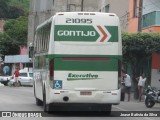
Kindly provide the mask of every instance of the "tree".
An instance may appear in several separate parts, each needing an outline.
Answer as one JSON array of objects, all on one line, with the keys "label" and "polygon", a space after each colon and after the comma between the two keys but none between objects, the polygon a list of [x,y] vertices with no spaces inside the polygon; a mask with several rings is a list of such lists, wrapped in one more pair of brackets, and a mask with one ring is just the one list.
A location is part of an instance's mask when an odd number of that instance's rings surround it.
[{"label": "tree", "polygon": [[9,20],[5,23],[4,28],[5,33],[6,33],[13,39],[18,42],[20,46],[26,46],[27,44],[27,34],[28,30],[27,32],[28,26],[28,21],[27,17],[22,16],[16,19],[10,20]]},{"label": "tree", "polygon": [[[124,66],[128,65],[129,64],[131,65],[132,73],[132,79],[134,84],[135,92],[137,93],[136,89],[137,85],[137,82],[135,78],[141,74],[145,71],[144,68],[146,68],[147,64],[148,61],[151,60],[152,54],[152,52],[159,52],[160,50],[160,34],[158,33],[133,33],[131,34],[127,33],[123,33],[122,37],[123,41],[123,62]],[[147,73],[148,75],[149,80],[150,78],[149,73]],[[135,97],[137,98],[137,96],[135,93]]]},{"label": "tree", "polygon": [[9,0],[0,0],[0,18],[7,18],[9,6],[8,5]]},{"label": "tree", "polygon": [[21,7],[17,6],[9,6],[9,11],[8,18],[11,19],[15,19],[21,17],[19,16],[24,16],[25,14],[25,12]]},{"label": "tree", "polygon": [[13,4],[12,1],[8,0],[0,0],[0,18],[6,19],[7,18],[11,19],[15,19],[26,14],[27,14],[28,10],[24,10],[21,6],[22,5]]},{"label": "tree", "polygon": [[20,50],[18,43],[15,41],[13,41],[15,40],[10,38],[12,37],[10,37],[5,33],[0,33],[0,54],[4,55],[2,56],[7,55],[12,55],[19,54]]}]

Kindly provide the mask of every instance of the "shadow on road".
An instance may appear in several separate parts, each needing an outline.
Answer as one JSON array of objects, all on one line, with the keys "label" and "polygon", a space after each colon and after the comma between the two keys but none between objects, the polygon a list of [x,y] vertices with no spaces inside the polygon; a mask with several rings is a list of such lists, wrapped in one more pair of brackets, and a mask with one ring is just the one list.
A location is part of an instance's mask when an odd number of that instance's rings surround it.
[{"label": "shadow on road", "polygon": [[73,111],[67,112],[69,111],[65,112],[67,111],[62,111],[60,112],[52,112],[47,114],[47,113],[42,114],[46,117],[54,117],[52,116],[57,117],[115,117],[116,116],[115,112],[114,112],[109,115],[109,113],[105,112],[90,112],[86,111],[88,112],[84,112],[78,111],[80,112],[76,111],[77,112]]}]

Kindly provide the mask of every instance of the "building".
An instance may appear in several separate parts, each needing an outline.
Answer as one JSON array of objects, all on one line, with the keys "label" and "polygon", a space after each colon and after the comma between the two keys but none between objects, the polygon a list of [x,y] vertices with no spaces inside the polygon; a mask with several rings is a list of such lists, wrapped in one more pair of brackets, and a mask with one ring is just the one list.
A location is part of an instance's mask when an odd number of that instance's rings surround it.
[{"label": "building", "polygon": [[143,16],[142,31],[145,32],[160,32],[160,10],[155,10],[157,11],[153,11],[149,13],[143,15]]},{"label": "building", "polygon": [[121,27],[122,31],[129,32],[137,32],[138,28],[138,1],[136,0],[123,0],[119,1],[121,3],[117,3],[118,1],[116,0],[100,0],[99,5],[99,11],[103,12],[116,13],[117,15],[120,19]]},{"label": "building", "polygon": [[129,7],[129,0],[121,0],[121,4],[117,4],[117,0],[100,0],[99,3],[99,11],[104,12],[113,13],[117,14],[117,15],[120,19],[121,27],[122,31],[128,31],[128,23]]},{"label": "building", "polygon": [[[144,11],[143,12],[143,17],[142,28],[142,32],[160,32],[160,1],[158,0],[142,0],[144,1],[143,4]],[[153,52],[152,56],[151,73],[151,85],[157,88],[160,88],[160,81],[159,83],[160,75],[160,53]]]},{"label": "building", "polygon": [[[155,10],[157,11],[153,11],[149,13],[144,14],[143,17],[142,31],[145,32],[160,32],[160,10]],[[160,81],[159,83],[160,75],[160,53],[158,53],[154,52],[152,55],[152,59],[151,72],[151,85],[155,87],[160,88]]]},{"label": "building", "polygon": [[4,61],[3,69],[5,66],[8,66],[10,70],[9,75],[13,75],[14,71],[15,71],[16,66],[19,66],[19,69],[27,68],[31,68],[32,66],[32,62],[28,55],[6,55]]},{"label": "building", "polygon": [[[139,4],[139,0],[121,0],[119,5],[118,3],[117,5],[117,0],[100,0],[99,5],[99,11],[104,12],[111,12],[115,13],[119,16],[121,24],[122,31],[129,32],[137,32],[138,30],[138,19],[140,16],[142,11],[142,17],[144,21],[143,24],[143,28],[142,28],[144,32],[149,31],[157,31],[157,26],[152,28],[144,29],[145,25],[149,25],[149,23],[154,21],[155,19],[156,21],[154,22],[159,22],[158,19],[159,16],[158,15],[159,14],[157,10],[159,10],[160,8],[160,1],[158,0],[140,0],[144,2],[142,2],[141,12],[140,9]],[[155,14],[158,16],[156,16],[152,15]],[[153,11],[157,11],[155,12],[153,14]],[[150,17],[150,21],[149,19]],[[156,17],[158,18],[155,18]],[[154,17],[154,20],[153,19]]]},{"label": "building", "polygon": [[[104,12],[111,12],[115,13],[119,16],[121,25],[122,31],[127,32],[138,32],[140,26],[142,32],[160,32],[160,0],[141,0],[142,3],[142,7],[139,7],[139,0],[120,0],[120,2],[118,5],[117,0],[100,0],[99,5],[99,11]],[[158,81],[160,78],[160,54],[156,53],[153,53],[152,57],[151,74],[151,84],[152,86],[159,87],[160,82],[159,84]],[[139,23],[138,18],[141,18],[142,22],[141,20]],[[142,11],[142,15],[141,13]],[[139,24],[140,23],[142,24]]]},{"label": "building", "polygon": [[[138,32],[139,28],[141,28],[143,33],[144,32],[160,32],[160,20],[159,22],[160,17],[160,13],[159,8],[160,10],[160,1],[158,0],[140,0],[144,2],[142,2],[142,7],[139,7],[139,0],[122,0],[118,1],[121,2],[117,4],[118,0],[31,0],[30,3],[29,23],[28,26],[28,45],[33,42],[35,30],[38,24],[42,23],[44,21],[49,18],[57,12],[64,12],[69,11],[67,12],[78,11],[90,11],[94,12],[95,11],[106,12],[115,13],[119,16],[120,20],[121,26],[122,31],[127,32]],[[151,85],[154,85],[153,86],[157,85],[157,79],[160,78],[160,72],[156,72],[159,71],[160,69],[160,68],[156,63],[155,61],[159,60],[159,54],[157,54],[153,53],[152,62],[152,66]],[[139,22],[138,20],[143,20],[137,18],[144,18],[142,19],[144,20]],[[143,24],[138,24],[141,23]],[[157,66],[154,65],[156,64]]]},{"label": "building", "polygon": [[57,12],[66,12],[85,11],[89,11],[91,12],[98,11],[98,1],[100,0],[31,0],[30,3],[29,23],[28,26],[28,45],[33,42],[34,37],[34,33],[37,26],[38,25],[44,21],[49,18]]}]

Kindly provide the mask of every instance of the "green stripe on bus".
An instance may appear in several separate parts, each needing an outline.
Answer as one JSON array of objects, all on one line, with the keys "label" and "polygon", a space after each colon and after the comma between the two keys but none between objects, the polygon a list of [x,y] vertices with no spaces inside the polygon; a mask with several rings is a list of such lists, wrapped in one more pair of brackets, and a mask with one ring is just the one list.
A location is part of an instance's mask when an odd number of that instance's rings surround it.
[{"label": "green stripe on bus", "polygon": [[55,58],[54,61],[54,70],[65,71],[65,70],[76,71],[117,71],[118,69],[118,60],[114,59],[103,61],[104,60],[94,61],[89,61],[73,60],[63,60],[63,58]]},{"label": "green stripe on bus", "polygon": [[106,28],[111,35],[111,37],[108,42],[118,42],[118,26],[107,26]]}]

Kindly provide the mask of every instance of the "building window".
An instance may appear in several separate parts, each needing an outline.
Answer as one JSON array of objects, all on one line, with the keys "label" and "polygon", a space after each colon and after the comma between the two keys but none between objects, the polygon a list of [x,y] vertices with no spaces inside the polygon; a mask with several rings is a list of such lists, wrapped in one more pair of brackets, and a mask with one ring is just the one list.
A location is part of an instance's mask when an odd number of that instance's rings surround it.
[{"label": "building window", "polygon": [[105,12],[107,12],[108,14],[109,10],[109,4],[105,6]]},{"label": "building window", "polygon": [[133,7],[133,17],[137,17],[137,0],[134,0]]}]

